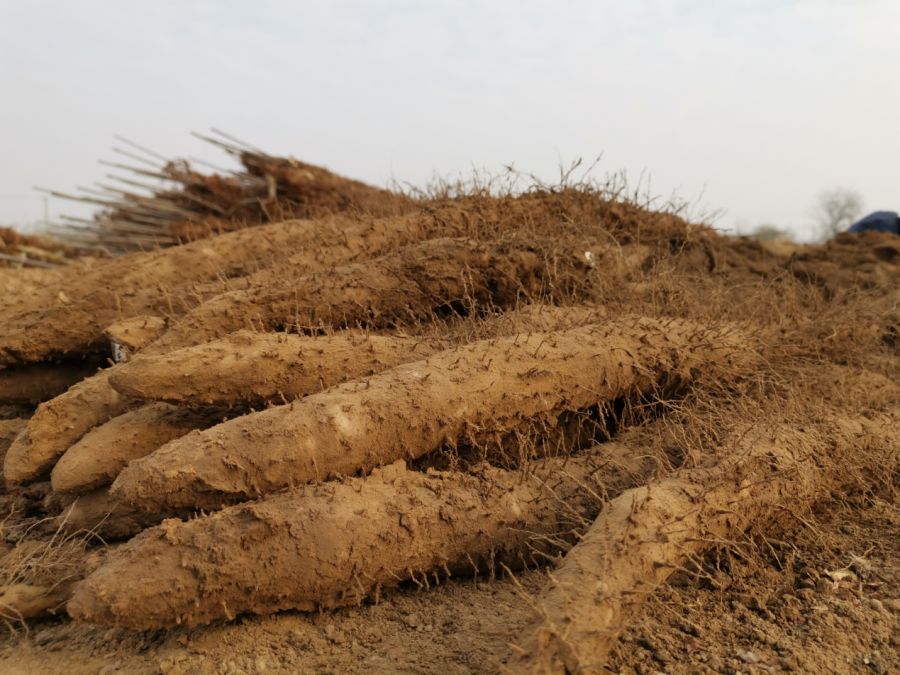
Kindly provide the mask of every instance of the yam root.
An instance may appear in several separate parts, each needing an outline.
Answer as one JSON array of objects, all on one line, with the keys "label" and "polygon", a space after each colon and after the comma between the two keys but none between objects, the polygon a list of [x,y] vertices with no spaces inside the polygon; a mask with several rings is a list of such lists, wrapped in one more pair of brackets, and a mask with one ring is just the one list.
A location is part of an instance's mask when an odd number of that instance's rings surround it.
[{"label": "yam root", "polygon": [[[148,391],[161,398],[196,406],[211,403],[233,405],[291,399],[319,391],[335,384],[380,372],[394,366],[419,359],[447,348],[453,340],[404,336],[377,336],[349,333],[318,337],[283,334],[262,334],[243,331],[216,342],[158,357],[144,357],[110,372],[110,380],[121,393],[129,397],[148,398]],[[162,445],[193,430],[206,428],[221,420],[219,411],[188,411],[164,404],[148,405],[123,414],[92,430],[62,456],[51,473],[54,491],[80,494],[111,483],[129,461],[149,454]],[[535,330],[582,323],[598,316],[600,310],[584,307],[528,307],[480,324],[481,330]]]},{"label": "yam root", "polygon": [[61,493],[73,493],[82,494],[110,484],[130,460],[145,456],[167,442],[182,436],[192,430],[211,426],[223,418],[220,411],[199,411],[182,409],[163,403],[152,403],[124,413],[93,429],[68,449],[56,464],[51,473],[51,482],[54,491]]},{"label": "yam root", "polygon": [[[514,305],[524,293],[536,291],[549,280],[544,278],[549,267],[558,269],[565,266],[562,261],[548,262],[533,246],[513,243],[485,244],[463,239],[432,240],[366,264],[349,265],[325,274],[307,276],[288,289],[263,295],[240,292],[225,294],[197,308],[146,349],[158,353],[173,345],[193,344],[249,322],[261,325],[271,324],[273,317],[292,324],[315,325],[323,324],[354,325],[358,323],[387,324],[399,321],[428,319],[434,312],[471,300],[489,307]],[[62,427],[56,419],[48,425],[46,413],[38,412],[20,441],[11,448],[7,459],[6,480],[14,482],[33,480],[50,470],[58,458],[91,428],[128,408],[128,402],[109,386],[108,379],[115,370],[114,366],[76,385],[70,391],[44,404],[66,420]],[[83,412],[77,419],[69,419],[71,398],[77,397]],[[568,266],[588,273],[584,261],[572,256]]]},{"label": "yam root", "polygon": [[305,233],[307,241],[314,237],[314,227],[311,223],[303,227],[292,221],[231,233],[207,240],[159,251],[131,254],[101,263],[90,269],[73,270],[55,285],[47,288],[41,301],[31,303],[31,309],[23,310],[15,306],[2,320],[7,329],[0,342],[0,363],[5,364],[40,361],[59,353],[81,353],[99,340],[105,327],[124,316],[176,310],[171,295],[179,286],[236,274],[236,266],[247,264],[254,265],[256,259],[277,255],[287,245],[300,243]]},{"label": "yam root", "polygon": [[[74,499],[53,492],[57,499],[64,499],[65,503],[55,510],[60,513],[56,523],[66,531],[90,531],[107,540],[128,538],[148,526],[158,524],[164,517],[178,517],[180,513],[154,514],[143,513],[112,498],[106,490],[98,490]],[[587,466],[586,461],[592,466],[593,490],[601,495],[616,494],[629,487],[639,483],[655,471],[663,460],[658,452],[653,452],[641,446],[643,437],[630,430],[626,436],[631,443],[611,442],[605,443],[585,453],[577,461]],[[555,459],[538,472],[539,477],[548,475],[560,464]]]},{"label": "yam root", "polygon": [[523,427],[538,419],[555,420],[568,411],[580,410],[630,394],[645,393],[691,381],[701,372],[755,362],[745,337],[723,328],[704,328],[677,320],[638,319],[547,333],[538,333],[480,341],[321,392],[292,403],[247,415],[172,441],[149,456],[129,463],[112,486],[114,496],[149,513],[176,508],[218,508],[227,503],[252,498],[287,486],[320,480],[337,474],[350,475],[401,459],[413,460],[448,444],[462,442],[489,443],[502,433]]},{"label": "yam root", "polygon": [[40,405],[26,427],[9,448],[4,461],[4,479],[11,484],[24,483],[35,480],[48,473],[62,454],[92,428],[125,411],[130,403],[108,385],[108,368],[77,383],[64,393]]},{"label": "yam root", "polygon": [[[145,356],[110,373],[110,384],[122,394],[136,399],[155,400],[190,406],[217,405],[257,405],[269,402],[283,402],[317,392],[339,383],[377,373],[400,364],[425,358],[452,345],[452,339],[409,336],[376,336],[343,332],[329,336],[313,337],[282,333],[259,333],[251,331],[239,331],[221,339],[156,356]],[[520,332],[555,330],[584,324],[603,316],[603,310],[583,306],[567,307],[529,305],[477,324],[480,334],[510,335]]]},{"label": "yam root", "polygon": [[[803,429],[785,426],[768,433],[753,429],[742,435],[729,455],[714,468],[678,471],[675,476],[626,491],[610,502],[552,576],[550,584],[538,600],[541,616],[508,665],[507,672],[535,673],[603,673],[605,660],[623,626],[638,605],[686,563],[718,541],[732,541],[751,525],[763,522],[773,509],[801,507],[830,494],[831,488],[847,481],[849,465],[864,466],[865,448],[873,444],[889,449],[897,446],[897,420],[888,416],[873,418],[838,418],[835,424],[804,425]],[[897,450],[877,454],[881,457],[893,457],[893,467],[879,467],[889,472],[897,470]]]},{"label": "yam root", "polygon": [[0,466],[2,466],[7,451],[14,440],[25,428],[28,420],[24,418],[15,418],[7,420],[0,420]]},{"label": "yam root", "polygon": [[[659,216],[651,227],[643,210],[570,190],[550,193],[536,192],[510,198],[470,198],[437,203],[407,215],[377,219],[336,215],[314,220],[296,220],[249,228],[154,252],[133,253],[86,268],[68,270],[28,303],[0,304],[0,324],[6,329],[0,339],[0,365],[42,361],[60,354],[81,354],[100,345],[103,330],[114,321],[138,315],[179,316],[205,299],[244,285],[248,275],[291,257],[291,277],[379,255],[411,243],[438,236],[496,237],[501,232],[521,231],[526,236],[559,237],[570,222],[598,223],[603,230],[633,240],[636,231],[648,238],[651,232],[685,230],[688,225],[673,216]],[[266,282],[262,278],[247,284],[265,288]]]},{"label": "yam root", "polygon": [[26,310],[13,309],[10,316],[0,318],[6,329],[0,339],[0,366],[40,361],[60,355],[81,354],[98,348],[105,328],[116,321],[140,315],[166,316],[179,315],[207,297],[221,293],[229,288],[231,279],[256,272],[278,260],[290,259],[292,269],[307,273],[346,263],[369,251],[377,254],[419,238],[423,219],[410,216],[366,221],[338,216],[312,221],[291,221],[242,230],[155,252],[129,254],[66,277],[60,288],[48,289],[45,299]]},{"label": "yam root", "polygon": [[[555,260],[549,259],[537,244],[511,241],[483,242],[462,238],[440,238],[409,246],[376,259],[347,265],[308,275],[287,274],[280,280],[247,289],[223,294],[207,301],[183,317],[148,349],[155,353],[203,343],[241,329],[305,332],[323,327],[344,328],[362,325],[373,328],[428,321],[436,314],[464,313],[472,305],[483,308],[509,307],[553,285],[552,277],[562,270],[586,279],[589,267],[583,253],[564,253]],[[560,293],[572,292],[560,281]]]},{"label": "yam root", "polygon": [[59,363],[40,363],[0,370],[0,404],[24,404],[35,405],[53,398],[63,393],[72,385],[98,370],[99,362],[95,359],[82,359],[74,361],[66,361]]},{"label": "yam root", "polygon": [[144,356],[117,369],[110,377],[110,384],[122,394],[138,399],[164,401],[191,406],[257,404],[273,401],[286,401],[322,390],[337,383],[370,375],[400,364],[421,359],[449,346],[447,340],[405,336],[383,336],[342,332],[327,336],[305,336],[282,333],[260,333],[243,330],[216,341],[156,356]]},{"label": "yam root", "polygon": [[69,613],[78,620],[142,630],[180,625],[192,626],[249,612],[263,614],[290,608],[309,611],[358,603],[408,579],[427,586],[448,573],[472,573],[501,562],[516,568],[567,547],[584,516],[591,517],[600,507],[594,494],[606,487],[606,476],[646,472],[647,466],[630,447],[608,442],[582,457],[548,459],[529,476],[483,466],[475,475],[432,471],[426,474],[406,470],[402,461],[377,470],[371,476],[302,487],[185,522],[169,520],[136,536],[112,553],[106,563],[78,585],[68,606]]}]

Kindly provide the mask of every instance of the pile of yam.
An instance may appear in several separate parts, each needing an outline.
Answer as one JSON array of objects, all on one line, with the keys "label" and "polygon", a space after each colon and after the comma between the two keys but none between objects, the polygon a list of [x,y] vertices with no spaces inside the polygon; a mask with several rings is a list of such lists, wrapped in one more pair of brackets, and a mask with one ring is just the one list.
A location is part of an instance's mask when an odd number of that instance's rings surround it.
[{"label": "pile of yam", "polygon": [[[144,199],[122,191],[91,226],[95,242],[125,254],[63,269],[45,284],[0,301],[0,450],[7,501],[30,506],[8,517],[0,609],[8,620],[63,613],[73,620],[137,630],[193,626],[285,610],[326,611],[414,588],[424,592],[452,577],[546,568],[549,581],[534,602],[535,621],[503,659],[508,672],[600,672],[620,633],[644,601],[689,561],[788,510],[800,513],[839,491],[889,489],[898,467],[900,408],[896,241],[870,234],[800,249],[788,257],[669,213],[652,211],[594,184],[537,187],[519,194],[405,195],[371,187],[293,160],[275,158],[231,140],[216,140],[243,163],[242,173],[209,177],[168,161],[152,169],[180,186]],[[27,575],[22,552],[61,545],[75,561],[57,579]]]}]

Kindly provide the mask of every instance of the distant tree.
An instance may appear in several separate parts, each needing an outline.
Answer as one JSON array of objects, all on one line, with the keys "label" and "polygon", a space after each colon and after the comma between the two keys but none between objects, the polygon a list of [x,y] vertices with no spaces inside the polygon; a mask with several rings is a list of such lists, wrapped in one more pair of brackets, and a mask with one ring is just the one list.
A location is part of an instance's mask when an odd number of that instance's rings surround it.
[{"label": "distant tree", "polygon": [[749,236],[761,241],[783,241],[790,240],[791,236],[787,231],[770,224],[765,224],[757,227]]},{"label": "distant tree", "polygon": [[863,205],[861,196],[855,191],[844,188],[833,188],[820,194],[814,211],[820,232],[823,238],[829,239],[838,233],[845,230],[857,220],[862,212]]}]

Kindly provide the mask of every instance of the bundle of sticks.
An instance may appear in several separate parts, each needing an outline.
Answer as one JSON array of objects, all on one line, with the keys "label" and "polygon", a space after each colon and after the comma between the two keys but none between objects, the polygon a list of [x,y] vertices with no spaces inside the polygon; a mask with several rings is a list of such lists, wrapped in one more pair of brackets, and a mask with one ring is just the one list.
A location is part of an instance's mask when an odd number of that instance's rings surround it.
[{"label": "bundle of sticks", "polygon": [[[221,149],[239,162],[238,170],[221,168],[198,159],[170,159],[121,136],[114,137],[124,146],[112,149],[127,162],[100,162],[113,170],[104,181],[72,193],[37,188],[53,197],[101,207],[91,218],[64,214],[54,229],[55,234],[69,245],[94,254],[113,254],[170,246],[245,227],[297,218],[315,218],[334,213],[357,212],[373,215],[394,215],[410,209],[412,200],[400,194],[337,175],[326,169],[291,158],[272,156],[217,129],[211,136],[194,134],[199,138]],[[200,172],[199,166],[211,169],[212,173]]]}]

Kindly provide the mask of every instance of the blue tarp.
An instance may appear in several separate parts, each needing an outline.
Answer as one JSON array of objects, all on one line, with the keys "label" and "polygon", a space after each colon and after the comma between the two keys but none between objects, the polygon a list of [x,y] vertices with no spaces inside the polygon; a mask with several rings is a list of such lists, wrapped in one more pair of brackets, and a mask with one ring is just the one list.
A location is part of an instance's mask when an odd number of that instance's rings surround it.
[{"label": "blue tarp", "polygon": [[852,225],[847,232],[879,231],[900,234],[900,217],[897,212],[889,211],[876,211],[866,216]]}]

